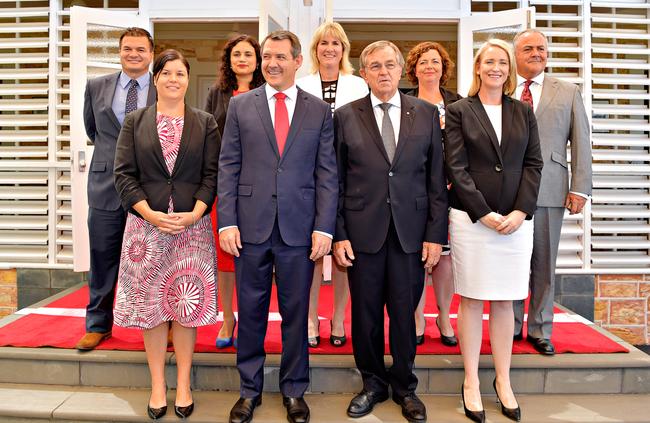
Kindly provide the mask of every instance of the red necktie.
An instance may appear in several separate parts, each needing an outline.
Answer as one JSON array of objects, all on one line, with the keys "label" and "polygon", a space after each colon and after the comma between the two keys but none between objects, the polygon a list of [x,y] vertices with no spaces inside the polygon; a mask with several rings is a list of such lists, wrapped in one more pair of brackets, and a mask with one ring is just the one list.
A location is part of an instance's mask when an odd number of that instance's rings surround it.
[{"label": "red necktie", "polygon": [[531,85],[533,81],[531,80],[526,80],[523,91],[522,92],[520,100],[521,101],[528,104],[533,108],[533,99],[532,94],[530,90],[530,85]]},{"label": "red necktie", "polygon": [[288,113],[285,101],[286,94],[279,92],[274,95],[276,99],[275,106],[275,132],[278,149],[280,156],[282,156],[289,130],[289,124]]}]

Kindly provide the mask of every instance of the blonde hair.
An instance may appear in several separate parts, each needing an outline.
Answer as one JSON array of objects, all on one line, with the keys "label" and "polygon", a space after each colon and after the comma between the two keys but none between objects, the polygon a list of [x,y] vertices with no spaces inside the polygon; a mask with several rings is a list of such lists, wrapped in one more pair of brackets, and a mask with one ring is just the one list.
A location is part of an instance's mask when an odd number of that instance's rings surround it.
[{"label": "blonde hair", "polygon": [[310,73],[315,74],[319,72],[319,61],[317,55],[317,49],[318,45],[323,38],[329,35],[339,40],[342,45],[342,58],[339,64],[339,69],[342,74],[352,74],[354,70],[349,58],[351,46],[348,38],[343,28],[339,23],[333,22],[325,22],[318,27],[315,31],[310,46],[311,68]]},{"label": "blonde hair", "polygon": [[506,52],[509,62],[509,75],[503,86],[503,93],[508,96],[509,96],[515,91],[517,82],[516,66],[512,47],[507,41],[492,38],[485,42],[479,49],[474,58],[473,65],[473,75],[472,82],[469,89],[468,96],[473,96],[477,94],[481,86],[481,81],[477,71],[477,69],[486,50],[491,47],[497,47]]}]

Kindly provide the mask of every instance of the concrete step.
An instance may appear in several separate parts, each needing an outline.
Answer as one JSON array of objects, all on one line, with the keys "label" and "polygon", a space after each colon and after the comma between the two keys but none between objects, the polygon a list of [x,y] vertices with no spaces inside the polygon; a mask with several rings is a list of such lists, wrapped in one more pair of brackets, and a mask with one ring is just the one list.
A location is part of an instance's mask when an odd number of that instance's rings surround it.
[{"label": "concrete step", "polygon": [[[609,354],[561,354],[551,357],[532,354],[513,355],[511,377],[515,392],[522,394],[650,394],[650,356],[601,328],[594,328],[624,346],[631,353]],[[0,347],[0,383],[59,385],[78,387],[147,388],[151,385],[145,352],[111,351],[94,351],[83,353],[69,349]],[[363,385],[352,355],[310,355],[310,393],[351,393],[359,391]],[[416,357],[415,370],[419,380],[418,392],[422,394],[456,394],[463,380],[463,368],[461,355],[420,355]],[[224,353],[197,353],[194,357],[192,373],[193,389],[200,391],[239,391],[239,379],[235,355]],[[278,392],[280,355],[267,355],[265,370],[265,392]],[[482,356],[480,360],[480,376],[486,394],[490,392],[494,371],[491,356]],[[175,387],[175,353],[167,353],[167,371],[170,388]],[[0,320],[0,327],[21,316],[13,315]],[[35,305],[41,306],[65,294],[64,292]],[[390,365],[390,356],[385,361]]]},{"label": "concrete step", "polygon": [[[67,422],[150,422],[146,414],[149,391],[144,389],[104,388],[0,384],[0,422],[46,421]],[[528,423],[635,422],[647,422],[650,410],[646,395],[541,395],[519,394],[518,400],[522,410],[523,421]],[[398,406],[390,400],[378,405],[370,415],[359,419],[351,419],[344,413],[352,395],[344,394],[308,394],[305,398],[311,409],[311,422],[316,423],[352,422],[367,423],[388,423],[405,421]],[[197,423],[206,422],[214,423],[227,422],[229,410],[238,397],[238,393],[226,392],[194,391],[195,411],[188,421]],[[465,423],[469,421],[464,415],[459,395],[427,395],[420,396],[427,407],[428,422]],[[262,405],[255,412],[255,423],[274,423],[286,421],[286,413],[279,394],[264,393]],[[500,412],[493,394],[482,397],[489,422],[509,422]],[[178,421],[170,407],[163,421]],[[175,392],[171,390],[168,395],[169,405],[173,404]]]},{"label": "concrete step", "polygon": [[[650,356],[629,345],[630,354],[566,354],[549,357],[537,355],[513,355],[511,377],[515,392],[534,394],[617,394],[650,393]],[[44,348],[14,348],[2,347],[0,351],[0,383],[18,383],[91,387],[148,388],[150,379],[144,352],[100,351],[80,353],[75,350]],[[313,355],[310,359],[311,384],[308,392],[321,393],[350,393],[359,391],[362,384],[352,356],[342,355]],[[417,356],[415,371],[419,379],[418,392],[433,394],[455,394],[463,379],[462,358],[458,355]],[[235,354],[196,353],[192,372],[193,388],[198,390],[239,391],[239,381]],[[265,392],[278,392],[280,355],[268,355],[265,368]],[[494,373],[491,355],[480,358],[480,375],[484,386],[490,389]],[[176,367],[174,353],[167,353],[167,369],[170,387],[174,387]],[[390,356],[385,359],[390,364]]]}]

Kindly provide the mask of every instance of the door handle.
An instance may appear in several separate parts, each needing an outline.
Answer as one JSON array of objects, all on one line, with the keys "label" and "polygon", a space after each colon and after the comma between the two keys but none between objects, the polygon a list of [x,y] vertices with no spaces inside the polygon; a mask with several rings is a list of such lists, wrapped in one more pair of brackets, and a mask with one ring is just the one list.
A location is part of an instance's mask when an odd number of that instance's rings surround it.
[{"label": "door handle", "polygon": [[86,170],[85,150],[79,150],[77,155],[78,171],[81,172],[85,172]]}]

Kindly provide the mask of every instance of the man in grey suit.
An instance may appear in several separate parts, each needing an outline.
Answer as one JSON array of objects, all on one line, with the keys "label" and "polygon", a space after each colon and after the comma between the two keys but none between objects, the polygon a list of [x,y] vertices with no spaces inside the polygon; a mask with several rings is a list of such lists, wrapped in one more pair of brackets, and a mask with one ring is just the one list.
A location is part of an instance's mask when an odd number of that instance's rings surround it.
[{"label": "man in grey suit", "polygon": [[112,332],[114,295],[119,265],[122,239],[126,220],[126,213],[122,206],[114,184],[113,172],[116,144],[125,115],[139,108],[154,104],[157,94],[148,68],[153,58],[153,40],[148,31],[136,27],[126,29],[120,38],[119,52],[122,71],[89,80],[86,87],[84,107],[84,122],[87,135],[95,147],[89,171],[87,188],[89,208],[88,219],[90,250],[89,303],[86,309],[86,332],[75,347],[82,351],[94,349],[101,341],[110,337]]},{"label": "man in grey suit", "polygon": [[[552,332],[555,268],[565,207],[572,215],[581,212],[591,192],[592,183],[591,150],[589,124],[580,92],[577,86],[543,74],[547,60],[547,40],[543,33],[534,29],[529,29],[518,34],[514,40],[518,84],[515,94],[516,98],[533,106],[537,120],[544,166],[534,219],[534,244],[531,262],[530,293],[527,327],[527,339],[541,354],[554,355],[555,350],[551,340]],[[523,339],[523,300],[514,303],[515,315],[515,340]],[[567,158],[567,145],[569,141],[571,150],[571,181],[569,177]]]}]

